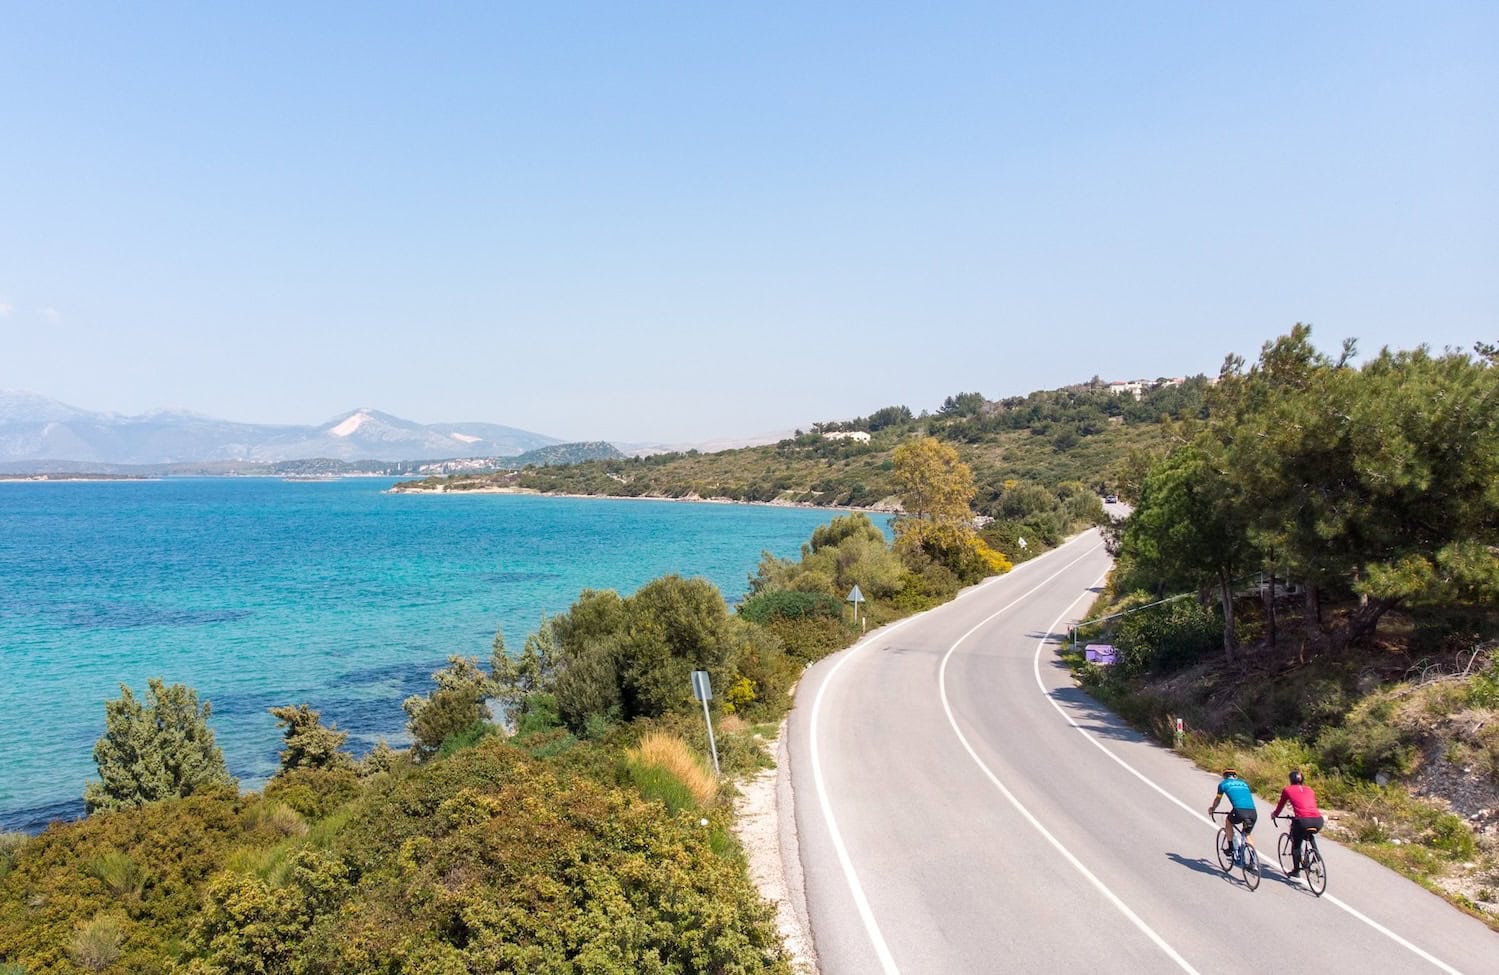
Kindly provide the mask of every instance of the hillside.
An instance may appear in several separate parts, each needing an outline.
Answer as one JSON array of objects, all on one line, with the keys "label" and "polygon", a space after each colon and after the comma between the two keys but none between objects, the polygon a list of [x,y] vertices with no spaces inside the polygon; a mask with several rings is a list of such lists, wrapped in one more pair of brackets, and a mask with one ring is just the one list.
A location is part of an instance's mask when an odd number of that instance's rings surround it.
[{"label": "hillside", "polygon": [[540,470],[436,478],[397,485],[399,491],[518,490],[617,497],[718,498],[742,501],[878,508],[894,507],[891,453],[903,440],[925,433],[952,444],[972,468],[979,491],[974,509],[983,516],[1014,519],[1037,502],[1016,488],[1027,482],[1054,491],[1061,483],[1080,482],[1096,492],[1109,489],[1132,454],[1161,449],[1167,429],[1162,422],[1198,414],[1207,380],[1198,377],[1143,392],[1140,398],[1115,394],[1099,382],[996,401],[972,393],[950,398],[936,414],[915,416],[908,407],[891,407],[852,421],[821,423],[775,444],[713,453],[688,452],[592,461]]}]

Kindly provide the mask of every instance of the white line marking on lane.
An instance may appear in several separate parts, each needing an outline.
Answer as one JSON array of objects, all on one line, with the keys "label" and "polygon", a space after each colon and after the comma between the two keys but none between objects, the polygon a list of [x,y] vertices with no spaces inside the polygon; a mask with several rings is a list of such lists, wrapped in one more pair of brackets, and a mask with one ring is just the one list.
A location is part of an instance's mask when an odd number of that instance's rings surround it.
[{"label": "white line marking on lane", "polygon": [[[1039,640],[1033,660],[1033,672],[1038,686],[1046,698],[1063,718],[1087,740],[1124,769],[1208,828],[1217,831],[1217,824],[1180,800],[1111,751],[1077,722],[1061,707],[1042,681],[1039,667],[1041,655],[1050,637]],[[1333,895],[1323,894],[1321,900],[1331,903],[1450,975],[1463,975],[1459,971]],[[1106,571],[1093,586],[1098,586],[1108,578]],[[1049,628],[1055,633],[1057,623]],[[1267,860],[1262,859],[1262,865],[1269,865]]]},{"label": "white line marking on lane", "polygon": [[[996,618],[1022,602],[1059,575],[1096,550],[1094,546],[1031,590],[981,621],[958,638],[944,655],[939,670],[939,689],[942,705],[953,732],[976,765],[1019,813],[1090,883],[1132,923],[1184,971],[1196,975],[1198,971],[1094,874],[1041,823],[1012,793],[979,756],[959,727],[949,701],[945,684],[945,675],[949,660],[958,647],[972,634]],[[1051,632],[1085,597],[1079,596],[1047,629]]]},{"label": "white line marking on lane", "polygon": [[[830,837],[856,907],[885,975],[900,975],[860,883],[835,818],[823,774],[818,743],[819,718],[824,692],[840,669],[862,648],[884,638],[906,624],[927,614],[920,613],[878,630],[845,651],[823,680],[816,693],[810,718],[809,746],[814,784]],[[1088,535],[1084,533],[1069,540],[1053,551],[1025,563],[1003,576],[998,576],[958,597],[964,599],[996,583],[1012,578],[1021,570],[1046,560],[1048,555],[1059,553]],[[1095,550],[1097,545],[1089,547],[1084,556]],[[1039,585],[1028,592],[1027,596],[1039,589]]]}]

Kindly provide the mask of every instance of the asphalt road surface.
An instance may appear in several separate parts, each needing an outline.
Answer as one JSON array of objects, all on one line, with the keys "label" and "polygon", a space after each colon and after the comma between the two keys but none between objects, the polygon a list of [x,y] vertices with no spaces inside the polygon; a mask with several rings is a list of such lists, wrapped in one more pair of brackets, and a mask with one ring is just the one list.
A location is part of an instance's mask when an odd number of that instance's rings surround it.
[{"label": "asphalt road surface", "polygon": [[1273,969],[1311,973],[1499,973],[1499,935],[1396,874],[1327,840],[1321,843],[1330,876],[1326,895],[1318,900],[1274,865],[1276,830],[1264,806],[1255,836],[1266,853],[1263,883],[1253,893],[1218,869],[1207,815],[1217,778],[1139,736],[1076,689],[1055,658],[1058,637],[1086,612],[1111,562],[1093,531],[935,610],[885,628],[806,672],[787,738],[807,911],[824,975],[1022,972],[1267,972]]}]

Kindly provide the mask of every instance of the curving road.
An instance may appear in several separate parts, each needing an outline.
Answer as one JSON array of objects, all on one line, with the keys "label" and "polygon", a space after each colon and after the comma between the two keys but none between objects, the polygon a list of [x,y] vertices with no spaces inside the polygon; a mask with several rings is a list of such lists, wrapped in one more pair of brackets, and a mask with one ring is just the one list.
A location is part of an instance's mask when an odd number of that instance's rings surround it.
[{"label": "curving road", "polygon": [[[1499,973],[1499,936],[1429,893],[1361,856],[1324,841],[1329,877],[1328,895],[1318,900],[1270,864],[1258,892],[1224,877],[1212,856],[1214,830],[1204,815],[1217,779],[1136,734],[1080,692],[1055,660],[1055,637],[1086,611],[1110,564],[1097,533],[1089,532],[944,606],[885,628],[806,672],[786,740],[799,846],[799,864],[820,970],[827,975],[1023,972],[1262,972],[1275,966],[1315,973]],[[1273,859],[1275,831],[1264,808],[1257,838]]]}]

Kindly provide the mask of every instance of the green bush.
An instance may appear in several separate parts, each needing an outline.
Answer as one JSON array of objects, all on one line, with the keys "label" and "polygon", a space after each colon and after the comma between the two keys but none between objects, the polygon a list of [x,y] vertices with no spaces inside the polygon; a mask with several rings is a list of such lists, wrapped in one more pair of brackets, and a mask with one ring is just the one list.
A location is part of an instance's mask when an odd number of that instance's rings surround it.
[{"label": "green bush", "polygon": [[1408,774],[1413,768],[1418,752],[1418,742],[1414,732],[1391,723],[1393,703],[1387,699],[1373,699],[1355,707],[1341,726],[1325,728],[1317,737],[1315,746],[1321,767],[1356,778],[1371,780],[1381,771],[1397,776]]},{"label": "green bush", "polygon": [[[241,800],[230,792],[199,792],[188,798],[155,802],[133,809],[93,815],[82,821],[54,825],[29,841],[9,876],[0,881],[0,956],[21,963],[34,973],[75,972],[68,950],[80,928],[100,914],[122,913],[130,920],[115,969],[148,975],[165,975],[171,970],[177,947],[188,932],[208,879],[220,869],[232,851],[249,839],[240,818]],[[134,890],[124,857],[149,876],[140,884],[140,898],[122,897],[116,889]],[[97,869],[110,860],[115,866]]]},{"label": "green bush", "polygon": [[1499,665],[1492,665],[1470,680],[1466,694],[1467,704],[1471,707],[1499,710]]},{"label": "green bush", "polygon": [[266,801],[285,805],[310,821],[321,820],[353,799],[360,791],[359,777],[351,767],[331,768],[302,767],[279,773],[268,782],[262,794]]},{"label": "green bush", "polygon": [[334,910],[320,912],[300,946],[297,966],[319,972],[539,972],[543,971],[788,973],[768,912],[734,858],[714,851],[709,833],[691,817],[673,817],[660,805],[578,777],[559,778],[503,741],[488,740],[410,775],[399,776],[363,797],[338,843],[361,880]]},{"label": "green bush", "polygon": [[1189,665],[1222,648],[1222,622],[1216,611],[1190,599],[1184,599],[1130,613],[1117,622],[1113,640],[1120,653],[1117,665],[1127,674],[1168,671]]},{"label": "green bush", "polygon": [[752,622],[764,625],[776,620],[801,620],[825,618],[841,619],[845,611],[843,603],[835,597],[823,593],[786,590],[770,590],[750,596],[738,608],[739,615]]},{"label": "green bush", "polygon": [[91,860],[85,867],[85,872],[102,882],[115,897],[133,901],[139,901],[150,879],[150,874],[133,857],[118,851],[109,851]]},{"label": "green bush", "polygon": [[445,758],[465,748],[472,747],[486,738],[498,736],[500,730],[488,721],[480,721],[461,732],[450,735],[443,740],[436,753],[437,758]]}]

